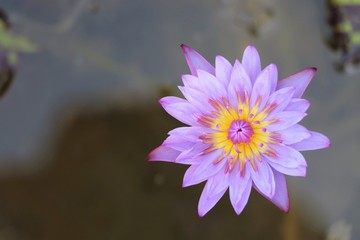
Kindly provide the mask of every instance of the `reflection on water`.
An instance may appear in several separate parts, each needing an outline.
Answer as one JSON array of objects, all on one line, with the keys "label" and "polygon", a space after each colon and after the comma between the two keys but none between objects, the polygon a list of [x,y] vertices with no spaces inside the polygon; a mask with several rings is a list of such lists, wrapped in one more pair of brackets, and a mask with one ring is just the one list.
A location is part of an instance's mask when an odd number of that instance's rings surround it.
[{"label": "reflection on water", "polygon": [[360,40],[359,36],[360,32],[360,24],[359,20],[360,8],[360,2],[344,2],[332,0],[326,0],[329,7],[329,22],[332,27],[332,35],[329,40],[330,46],[336,49],[340,49],[343,55],[338,62],[338,66],[339,70],[344,71],[349,71],[349,65],[356,64],[360,63]]},{"label": "reflection on water", "polygon": [[[0,5],[8,14],[14,31],[29,38],[39,46],[39,52],[29,55],[22,55],[15,80],[0,102],[0,239],[125,239],[129,238],[190,239],[326,239],[332,226],[343,219],[350,226],[359,226],[360,216],[358,209],[360,168],[358,157],[360,115],[358,109],[360,81],[356,75],[348,76],[337,73],[332,64],[337,58],[324,44],[327,10],[324,2],[308,0],[300,1],[292,0],[254,1],[259,9],[241,8],[251,1],[246,0],[154,1],[104,0],[50,1],[34,0],[30,1],[4,0]],[[274,61],[278,66],[280,78],[307,67],[318,66],[318,71],[306,94],[312,105],[304,122],[305,126],[328,135],[334,145],[330,150],[305,153],[308,164],[308,177],[289,179],[289,184],[292,207],[290,214],[284,214],[254,192],[243,214],[237,217],[233,212],[228,199],[224,199],[204,218],[197,218],[196,209],[203,185],[182,189],[181,180],[186,167],[144,162],[146,154],[161,143],[167,133],[176,123],[167,116],[156,102],[163,90],[178,93],[176,87],[180,82],[180,75],[188,71],[179,47],[180,43],[186,43],[198,50],[208,59],[213,59],[218,53],[232,60],[240,56],[246,45],[255,44],[262,57],[264,66]],[[259,25],[258,37],[254,38],[245,28],[267,12],[271,8],[272,15]],[[353,227],[351,231],[354,239],[360,238],[359,230]]]},{"label": "reflection on water", "polygon": [[[6,93],[14,77],[14,71],[13,67],[11,67],[8,61],[7,55],[5,51],[0,47],[0,98]],[[9,29],[10,25],[8,18],[2,9],[0,7],[0,34],[2,34]]]},{"label": "reflection on water", "polygon": [[242,215],[238,217],[233,211],[228,199],[223,199],[206,218],[198,218],[196,208],[202,186],[181,189],[181,180],[185,167],[174,168],[167,164],[154,163],[150,166],[144,160],[144,154],[152,149],[154,144],[160,141],[168,129],[176,127],[178,123],[170,118],[156,106],[150,104],[146,109],[133,106],[131,110],[110,110],[80,113],[67,123],[58,139],[51,166],[35,175],[5,177],[0,182],[0,206],[3,224],[0,223],[0,239],[2,229],[10,228],[18,234],[18,239],[172,239],[236,239],[240,237],[246,239],[318,239],[321,233],[300,216],[295,204],[290,215],[283,213],[265,199],[253,191],[249,204]]}]

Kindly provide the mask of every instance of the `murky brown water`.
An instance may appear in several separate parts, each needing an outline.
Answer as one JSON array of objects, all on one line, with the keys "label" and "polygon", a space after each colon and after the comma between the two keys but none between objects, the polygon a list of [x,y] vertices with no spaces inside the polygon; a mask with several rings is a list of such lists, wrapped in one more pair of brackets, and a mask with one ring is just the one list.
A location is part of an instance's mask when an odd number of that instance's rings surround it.
[{"label": "murky brown water", "polygon": [[[335,72],[334,63],[339,56],[328,49],[323,42],[329,31],[326,21],[327,14],[324,2],[275,0],[267,1],[228,0],[174,1],[79,0],[75,1],[3,0],[0,5],[9,16],[13,31],[26,36],[38,45],[39,49],[35,54],[21,55],[15,79],[0,103],[0,239],[279,239],[330,239],[330,231],[338,233],[350,226],[353,240],[359,237],[360,212],[357,207],[360,191],[358,151],[359,142],[359,74],[346,75]],[[197,216],[197,205],[203,185],[182,189],[181,184],[185,166],[162,163],[147,163],[144,156],[161,142],[168,131],[179,124],[166,115],[156,101],[164,94],[178,94],[175,86],[180,84],[180,75],[188,71],[179,47],[179,43],[185,43],[197,49],[211,61],[218,53],[232,60],[240,56],[246,45],[253,44],[258,48],[264,66],[272,62],[278,65],[280,78],[313,65],[319,69],[305,96],[313,103],[303,124],[312,129],[325,133],[332,139],[332,149],[305,153],[308,163],[308,176],[304,178],[289,178],[292,209],[289,214],[285,214],[254,192],[244,212],[239,217],[234,213],[226,196],[204,219]],[[342,240],[349,239],[342,233]]]}]

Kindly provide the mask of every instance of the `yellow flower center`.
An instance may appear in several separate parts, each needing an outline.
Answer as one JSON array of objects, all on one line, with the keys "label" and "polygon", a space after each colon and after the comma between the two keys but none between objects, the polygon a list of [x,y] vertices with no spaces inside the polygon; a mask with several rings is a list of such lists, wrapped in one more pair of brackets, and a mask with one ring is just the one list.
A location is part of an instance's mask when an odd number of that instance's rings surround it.
[{"label": "yellow flower center", "polygon": [[244,175],[245,165],[248,160],[256,172],[257,170],[256,160],[262,162],[261,154],[274,155],[275,153],[268,144],[278,143],[277,134],[268,131],[267,126],[277,121],[275,120],[266,120],[266,116],[274,109],[275,105],[267,105],[264,109],[259,111],[260,98],[251,109],[249,102],[249,98],[245,96],[245,101],[239,101],[238,108],[233,108],[226,98],[216,101],[210,100],[209,103],[213,106],[214,110],[211,114],[205,114],[200,117],[198,121],[202,124],[214,130],[214,132],[200,136],[204,143],[212,145],[204,151],[207,153],[219,149],[223,150],[221,155],[214,162],[215,165],[224,159],[227,159],[227,171],[231,171],[237,161],[239,161],[240,171]]}]

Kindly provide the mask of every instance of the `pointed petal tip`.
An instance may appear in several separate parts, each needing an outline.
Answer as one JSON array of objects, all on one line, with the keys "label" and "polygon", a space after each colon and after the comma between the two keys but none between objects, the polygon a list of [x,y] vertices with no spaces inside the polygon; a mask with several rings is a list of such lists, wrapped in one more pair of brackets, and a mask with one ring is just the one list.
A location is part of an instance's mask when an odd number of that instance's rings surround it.
[{"label": "pointed petal tip", "polygon": [[315,75],[317,71],[317,68],[315,67],[310,67],[305,69],[301,72],[309,72],[310,78],[310,82],[311,80]]},{"label": "pointed petal tip", "polygon": [[147,155],[145,159],[146,163],[147,162],[153,161],[150,155],[151,153]]},{"label": "pointed petal tip", "polygon": [[192,75],[197,76],[196,73],[197,69],[201,69],[206,71],[214,75],[215,71],[214,67],[198,52],[192,48],[184,44],[181,44],[180,46],[184,55],[189,68]]},{"label": "pointed petal tip", "polygon": [[276,68],[277,70],[277,65],[275,63],[271,63],[267,66],[271,68]]},{"label": "pointed petal tip", "polygon": [[327,136],[323,135],[324,139],[324,147],[322,148],[328,148],[332,146],[332,144],[330,140]]},{"label": "pointed petal tip", "polygon": [[166,96],[161,98],[158,100],[158,102],[159,104],[163,106],[163,105],[167,103],[167,98],[169,97]]},{"label": "pointed petal tip", "polygon": [[145,161],[147,162],[151,162],[160,161],[158,160],[157,160],[155,156],[154,157],[156,150],[157,152],[157,148],[155,149],[146,156]]},{"label": "pointed petal tip", "polygon": [[157,161],[170,162],[174,162],[180,153],[180,152],[174,149],[167,147],[163,145],[160,145],[160,146],[156,148],[151,152],[148,155],[146,159],[148,161]]},{"label": "pointed petal tip", "polygon": [[187,183],[189,182],[187,181],[185,181],[185,178],[182,183],[182,188],[186,188],[187,187],[191,185]]},{"label": "pointed petal tip", "polygon": [[145,161],[149,162],[156,161],[155,157],[154,159],[154,154],[155,154],[159,147],[158,147],[153,150],[146,156]]},{"label": "pointed petal tip", "polygon": [[255,46],[250,44],[250,45],[247,46],[244,51],[249,50],[247,51],[252,50],[256,50],[257,52],[257,50]]},{"label": "pointed petal tip", "polygon": [[287,196],[287,201],[283,202],[284,203],[279,203],[278,201],[268,198],[267,199],[271,202],[279,209],[285,213],[288,214],[290,210],[290,205],[289,196]]},{"label": "pointed petal tip", "polygon": [[283,207],[277,206],[281,211],[282,211],[287,214],[288,214],[290,210],[290,206],[288,205],[286,206],[281,206]]},{"label": "pointed petal tip", "polygon": [[317,70],[315,67],[309,67],[311,68],[306,68],[287,77],[278,82],[277,89],[278,89],[289,86],[296,86],[297,90],[294,95],[293,97],[296,98],[300,98],[303,94],[314,76]]},{"label": "pointed petal tip", "polygon": [[191,48],[185,44],[181,44],[180,46],[183,52],[185,53],[187,51],[193,49]]},{"label": "pointed petal tip", "polygon": [[235,211],[236,215],[238,215],[238,216],[242,213],[243,213],[244,210],[246,205],[242,206],[240,208],[234,207],[233,208]]},{"label": "pointed petal tip", "polygon": [[198,208],[198,215],[201,219],[202,218],[205,216],[207,212],[203,211],[202,209]]},{"label": "pointed petal tip", "polygon": [[186,188],[187,187],[192,185],[188,183],[190,183],[189,178],[185,173],[182,184],[182,188]]},{"label": "pointed petal tip", "polygon": [[301,141],[290,145],[290,147],[291,147],[299,151],[315,150],[327,148],[331,146],[331,142],[329,138],[323,134],[322,134],[318,132],[310,131],[311,135],[310,137]]}]

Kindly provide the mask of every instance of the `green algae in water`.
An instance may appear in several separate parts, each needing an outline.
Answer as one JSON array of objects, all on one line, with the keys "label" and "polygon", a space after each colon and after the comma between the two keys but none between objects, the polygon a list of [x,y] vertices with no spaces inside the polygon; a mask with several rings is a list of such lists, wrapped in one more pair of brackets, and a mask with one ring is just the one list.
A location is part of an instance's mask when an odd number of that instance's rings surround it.
[{"label": "green algae in water", "polygon": [[6,56],[7,62],[11,65],[15,65],[18,61],[18,53],[32,53],[36,52],[37,48],[33,43],[26,38],[22,36],[15,35],[9,32],[4,21],[0,20],[0,53],[4,51]]}]

